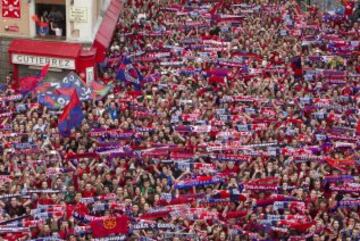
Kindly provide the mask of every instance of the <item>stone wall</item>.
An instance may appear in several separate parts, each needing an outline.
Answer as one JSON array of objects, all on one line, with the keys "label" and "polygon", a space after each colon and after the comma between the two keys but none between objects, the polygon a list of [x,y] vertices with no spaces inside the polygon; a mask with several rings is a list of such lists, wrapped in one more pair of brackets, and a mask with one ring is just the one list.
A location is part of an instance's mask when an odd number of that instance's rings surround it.
[{"label": "stone wall", "polygon": [[10,38],[8,38],[0,37],[0,82],[4,81],[5,80],[5,76],[7,75],[9,71],[12,71],[12,68],[10,64],[9,63],[8,47],[12,39]]}]

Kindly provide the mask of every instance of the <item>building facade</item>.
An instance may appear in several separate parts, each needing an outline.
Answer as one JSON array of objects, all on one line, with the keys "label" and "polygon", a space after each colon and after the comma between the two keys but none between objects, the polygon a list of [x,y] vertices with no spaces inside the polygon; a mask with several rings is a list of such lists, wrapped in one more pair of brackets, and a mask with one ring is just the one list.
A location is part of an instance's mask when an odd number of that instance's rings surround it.
[{"label": "building facade", "polygon": [[[95,36],[97,29],[101,22],[102,17],[111,0],[1,0],[0,5],[1,12],[0,19],[0,36],[4,37],[21,38],[43,38],[63,40],[75,42],[92,42]],[[48,30],[41,30],[41,28],[46,28],[39,25],[43,24],[48,24]],[[56,34],[55,28],[60,28],[61,35]]]},{"label": "building facade", "polygon": [[[38,51],[35,49],[30,53],[21,54],[22,38],[28,46],[23,46],[27,51],[32,48],[32,43],[26,40],[31,40],[36,41],[33,48],[41,48],[41,42],[45,42],[45,46],[57,46],[48,42],[61,42],[61,46],[67,51],[66,43],[70,43],[69,50],[76,44],[80,44],[82,49],[75,53],[68,53],[71,55],[76,53],[79,60],[83,56],[88,56],[95,51],[91,47],[108,8],[112,2],[120,2],[120,0],[0,0],[0,61],[2,68],[0,68],[0,81],[4,79],[5,75],[11,72],[20,70],[19,76],[31,73],[31,69],[37,69],[28,63],[21,64],[19,59],[25,60],[34,55],[40,59],[45,56],[35,54]],[[52,55],[52,59],[46,59],[46,61],[56,63],[56,57]],[[59,66],[54,64],[53,72],[59,72]],[[19,64],[27,67],[14,68],[13,64]],[[16,39],[16,44],[10,44]],[[61,61],[61,55],[57,60]]]}]

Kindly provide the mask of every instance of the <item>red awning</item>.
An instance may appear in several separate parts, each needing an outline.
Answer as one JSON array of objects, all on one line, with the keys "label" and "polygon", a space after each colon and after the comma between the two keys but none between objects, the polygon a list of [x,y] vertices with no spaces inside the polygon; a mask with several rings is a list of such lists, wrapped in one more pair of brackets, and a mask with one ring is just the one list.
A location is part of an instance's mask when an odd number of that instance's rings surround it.
[{"label": "red awning", "polygon": [[104,16],[101,24],[97,33],[92,47],[97,49],[97,55],[96,60],[99,62],[103,61],[106,55],[106,52],[110,45],[116,28],[122,5],[120,1],[116,0],[112,0]]},{"label": "red awning", "polygon": [[82,46],[76,43],[71,43],[51,41],[30,40],[24,39],[16,39],[11,42],[8,51],[10,53],[26,54],[30,55],[43,56],[63,58],[77,58],[81,52]]}]

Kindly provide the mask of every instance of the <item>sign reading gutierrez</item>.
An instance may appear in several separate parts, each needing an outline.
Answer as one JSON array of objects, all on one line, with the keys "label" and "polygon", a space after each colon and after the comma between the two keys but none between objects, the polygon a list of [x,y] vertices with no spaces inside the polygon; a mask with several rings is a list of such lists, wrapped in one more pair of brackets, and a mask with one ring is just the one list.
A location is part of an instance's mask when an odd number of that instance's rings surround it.
[{"label": "sign reading gutierrez", "polygon": [[75,68],[75,60],[73,59],[58,58],[42,56],[25,55],[17,54],[12,54],[12,64],[26,65],[39,66],[44,66],[49,63],[51,69],[52,68],[67,69],[74,70]]}]

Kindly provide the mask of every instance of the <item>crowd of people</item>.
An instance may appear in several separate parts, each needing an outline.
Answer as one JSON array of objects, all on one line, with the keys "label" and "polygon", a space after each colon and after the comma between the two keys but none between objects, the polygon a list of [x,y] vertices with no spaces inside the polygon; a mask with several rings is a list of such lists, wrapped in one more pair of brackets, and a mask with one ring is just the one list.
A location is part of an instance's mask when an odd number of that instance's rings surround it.
[{"label": "crowd of people", "polygon": [[360,187],[359,172],[360,120],[359,116],[360,92],[359,22],[351,18],[352,10],[325,13],[309,5],[305,10],[294,0],[206,1],[174,1],[128,0],[123,3],[123,10],[107,58],[99,67],[102,82],[114,85],[113,91],[102,99],[82,101],[82,109],[85,117],[80,127],[72,130],[71,136],[64,137],[59,134],[56,113],[37,103],[36,95],[19,96],[14,89],[5,86],[0,94],[0,134],[1,138],[0,179],[0,235],[3,240],[190,240],[238,241],[243,240],[336,241],[360,241]]}]

